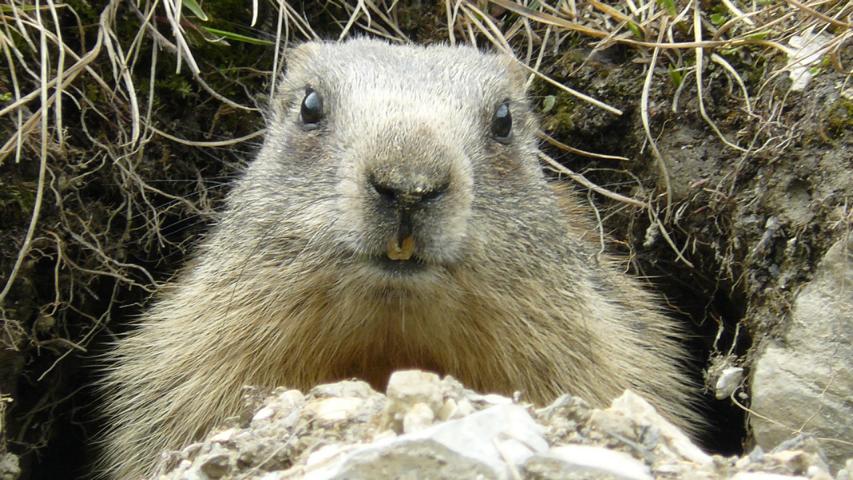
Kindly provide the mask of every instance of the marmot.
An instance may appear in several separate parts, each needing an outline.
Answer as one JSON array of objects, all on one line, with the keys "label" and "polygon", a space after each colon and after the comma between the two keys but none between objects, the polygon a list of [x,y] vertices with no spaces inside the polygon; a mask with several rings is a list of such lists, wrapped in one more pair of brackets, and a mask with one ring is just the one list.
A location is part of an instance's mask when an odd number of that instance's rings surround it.
[{"label": "marmot", "polygon": [[537,158],[537,122],[525,94],[525,72],[507,55],[484,53],[472,47],[392,45],[377,40],[359,39],[343,43],[305,42],[287,53],[287,71],[271,103],[264,145],[228,197],[220,220],[198,249],[195,259],[160,295],[134,331],[117,344],[106,378],[106,410],[110,426],[104,443],[108,477],[127,479],[151,475],[161,449],[181,449],[239,410],[242,385],[279,386],[307,389],[321,383],[356,377],[381,389],[394,369],[418,368],[452,375],[471,388],[506,394],[521,390],[525,398],[542,405],[566,391],[601,406],[629,387],[646,395],[667,416],[684,425],[697,417],[691,407],[691,387],[683,371],[682,333],[635,280],[623,273],[615,261],[602,256],[587,214],[570,193],[547,182]]}]

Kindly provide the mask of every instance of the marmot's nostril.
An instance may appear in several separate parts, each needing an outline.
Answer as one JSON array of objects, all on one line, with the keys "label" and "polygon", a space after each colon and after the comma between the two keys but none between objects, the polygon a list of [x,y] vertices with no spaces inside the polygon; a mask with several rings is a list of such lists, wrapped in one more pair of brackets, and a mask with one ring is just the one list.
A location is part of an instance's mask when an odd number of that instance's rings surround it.
[{"label": "marmot's nostril", "polygon": [[390,202],[396,202],[399,196],[399,191],[393,188],[380,182],[374,177],[370,176],[368,180],[370,184],[378,195],[383,199]]},{"label": "marmot's nostril", "polygon": [[420,197],[422,201],[429,201],[438,199],[442,197],[447,191],[449,187],[449,182],[446,182],[431,189],[426,190],[421,193]]}]

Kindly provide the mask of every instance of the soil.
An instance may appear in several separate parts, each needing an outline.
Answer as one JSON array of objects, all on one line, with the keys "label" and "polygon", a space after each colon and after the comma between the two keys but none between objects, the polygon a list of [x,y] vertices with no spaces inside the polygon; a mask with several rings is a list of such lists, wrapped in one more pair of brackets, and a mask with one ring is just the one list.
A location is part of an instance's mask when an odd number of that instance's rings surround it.
[{"label": "soil", "polygon": [[[644,131],[639,104],[649,54],[620,46],[592,52],[586,38],[575,36],[543,61],[543,73],[625,111],[620,117],[583,102],[539,80],[532,85],[532,99],[542,111],[542,129],[561,142],[588,151],[628,157],[628,162],[588,158],[542,146],[557,161],[606,189],[634,198],[654,200],[643,210],[577,186],[601,219],[602,230],[614,239],[608,247],[626,256],[626,268],[643,276],[694,334],[690,344],[696,379],[713,384],[717,370],[734,365],[748,369],[765,338],[783,335],[792,298],[831,244],[850,229],[853,192],[853,95],[842,74],[827,68],[802,92],[791,92],[786,76],[769,76],[776,64],[746,47],[727,58],[745,77],[753,111],[746,113],[742,93],[722,68],[710,64],[703,77],[706,110],[728,140],[753,149],[748,155],[726,146],[699,113],[694,77],[685,75],[683,89],[663,65],[656,70],[649,97],[649,124],[669,177],[669,209],[664,181]],[[222,148],[186,146],[155,134],[130,156],[110,156],[129,122],[129,113],[100,90],[80,84],[91,92],[88,103],[65,101],[65,144],[50,143],[46,194],[33,244],[2,307],[3,330],[0,334],[0,393],[12,398],[0,436],[0,456],[4,445],[21,459],[24,479],[68,477],[70,472],[84,476],[95,449],[93,441],[100,427],[92,385],[98,380],[98,358],[145,303],[156,286],[173,275],[214,218],[230,182],[257,149],[261,138]],[[177,74],[174,56],[161,52],[153,86],[148,83],[151,42],[146,41],[134,73],[138,92],[154,91],[153,126],[177,137],[206,141],[242,137],[263,127],[261,113],[234,109],[211,98],[185,70]],[[205,77],[214,89],[243,105],[264,105],[272,65],[272,47],[232,42],[228,48],[196,41]],[[26,143],[20,163],[10,157],[0,163],[0,286],[5,284],[26,233],[35,201],[39,143],[37,134]],[[704,445],[715,453],[738,454],[751,443],[742,408],[709,392],[704,405],[710,426]],[[413,41],[430,42],[447,37],[441,26],[443,11],[418,11],[399,23]],[[4,139],[14,136],[15,124],[4,117],[0,126]],[[80,6],[86,25],[96,25],[97,13]],[[317,11],[309,19],[319,25],[335,12]],[[0,70],[0,95],[8,90],[8,72]],[[228,17],[229,1],[208,14]],[[93,67],[108,77],[110,65],[102,61]],[[748,406],[748,384],[736,398]],[[274,25],[259,25],[259,31],[274,32]],[[137,20],[125,11],[127,26]]]}]

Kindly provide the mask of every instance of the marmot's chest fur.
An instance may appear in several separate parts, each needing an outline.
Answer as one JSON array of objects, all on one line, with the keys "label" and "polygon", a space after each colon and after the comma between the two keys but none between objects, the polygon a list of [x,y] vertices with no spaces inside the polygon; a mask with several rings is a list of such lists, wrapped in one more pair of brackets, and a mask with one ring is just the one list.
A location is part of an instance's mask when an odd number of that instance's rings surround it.
[{"label": "marmot's chest fur", "polygon": [[287,53],[288,70],[274,100],[265,144],[229,197],[221,221],[200,247],[195,262],[159,296],[136,330],[118,344],[108,375],[106,405],[112,427],[106,438],[106,467],[115,479],[149,474],[160,450],[180,448],[238,410],[243,384],[308,388],[320,383],[357,375],[380,387],[393,369],[419,367],[453,375],[478,390],[508,394],[516,391],[541,404],[566,391],[602,405],[628,387],[644,393],[669,417],[684,424],[691,419],[687,382],[680,369],[679,331],[641,288],[589,243],[586,216],[569,194],[548,185],[537,162],[536,121],[524,93],[525,76],[510,57],[483,53],[471,48],[396,46],[368,39],[341,44],[307,43]]}]

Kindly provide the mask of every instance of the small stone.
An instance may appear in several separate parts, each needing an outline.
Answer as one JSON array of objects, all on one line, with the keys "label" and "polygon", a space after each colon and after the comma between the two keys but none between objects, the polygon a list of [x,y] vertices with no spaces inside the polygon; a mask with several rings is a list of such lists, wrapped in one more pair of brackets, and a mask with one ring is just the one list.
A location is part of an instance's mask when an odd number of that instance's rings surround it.
[{"label": "small stone", "polygon": [[739,472],[733,476],[732,476],[730,480],[809,480],[805,477],[801,476],[793,476],[770,473],[758,472]]},{"label": "small stone", "polygon": [[713,463],[713,459],[692,442],[686,434],[660,415],[645,399],[630,391],[625,391],[622,395],[613,401],[611,407],[606,411],[612,411],[636,420],[641,424],[656,427],[659,431],[662,439],[670,450],[681,457],[697,464],[704,465]]},{"label": "small stone", "polygon": [[844,468],[840,469],[836,477],[836,480],[853,480],[853,457],[846,460]]},{"label": "small stone", "polygon": [[748,456],[744,456],[736,460],[735,464],[735,468],[741,470],[745,469],[752,463],[752,459]]},{"label": "small stone", "polygon": [[463,398],[457,402],[456,409],[452,414],[451,418],[456,419],[462,418],[467,416],[475,412],[475,408],[469,400]]},{"label": "small stone", "polygon": [[504,405],[513,403],[513,400],[504,396],[495,394],[488,394],[484,395],[479,395],[475,398],[478,400],[491,405]]},{"label": "small stone", "polygon": [[523,467],[526,471],[538,473],[542,477],[552,479],[572,479],[579,478],[623,480],[652,480],[650,469],[643,463],[627,454],[600,447],[581,445],[564,445],[552,448],[548,452],[530,457]]},{"label": "small stone", "polygon": [[347,380],[334,383],[319,385],[311,389],[310,396],[317,398],[348,397],[353,397],[365,399],[377,395],[377,392],[371,388],[369,384],[363,381],[353,380]]},{"label": "small stone", "polygon": [[749,459],[753,462],[759,462],[764,459],[765,454],[764,450],[759,446],[755,446],[748,456]]},{"label": "small stone", "polygon": [[440,420],[444,421],[452,418],[454,414],[458,408],[457,403],[454,399],[448,398],[436,414],[436,417]]},{"label": "small stone", "polygon": [[417,403],[403,416],[403,433],[412,433],[423,430],[432,425],[435,419],[435,415],[430,407],[423,403]]},{"label": "small stone", "polygon": [[411,406],[417,403],[424,403],[434,411],[438,411],[443,403],[443,397],[441,389],[439,376],[433,373],[414,370],[400,371],[393,373],[389,379],[386,392],[390,402]]},{"label": "small stone", "polygon": [[363,398],[347,397],[342,398],[326,398],[309,402],[306,406],[306,411],[309,415],[313,415],[317,420],[330,423],[335,422],[340,422],[356,416],[364,403]]},{"label": "small stone", "polygon": [[[460,419],[438,424],[428,429],[413,435],[414,438],[430,438],[449,448],[493,466],[497,471],[506,468],[504,464],[520,465],[532,454],[547,451],[548,445],[543,437],[544,429],[535,422],[525,408],[512,404],[494,406]],[[399,438],[405,439],[408,435]],[[501,447],[496,447],[497,442]]]},{"label": "small stone", "polygon": [[298,478],[298,477],[290,475],[286,472],[278,471],[273,472],[269,472],[264,474],[265,475],[260,476],[258,480],[282,480],[290,478]]},{"label": "small stone", "polygon": [[271,418],[275,414],[275,410],[269,406],[265,406],[256,412],[252,419],[252,423],[256,423]]},{"label": "small stone", "polygon": [[234,428],[230,428],[219,432],[210,437],[209,436],[209,441],[218,443],[225,442],[229,441],[233,437],[237,430]]},{"label": "small stone", "polygon": [[[21,473],[18,457],[10,453],[0,454],[0,480],[16,480],[20,477]],[[0,422],[3,420],[0,417]]]},{"label": "small stone", "polygon": [[831,475],[823,469],[815,465],[813,465],[807,468],[806,473],[810,480],[833,480]]},{"label": "small stone", "polygon": [[791,472],[796,474],[805,473],[811,466],[824,465],[818,455],[813,454],[800,450],[789,450],[775,451],[766,454],[765,458],[770,461],[786,466]]},{"label": "small stone", "polygon": [[375,442],[395,438],[398,436],[393,430],[383,430],[374,436],[371,441]]},{"label": "small stone", "polygon": [[193,443],[181,449],[181,455],[185,458],[192,458],[201,451],[204,446],[202,443]]},{"label": "small stone", "polygon": [[353,448],[339,444],[331,444],[329,445],[325,445],[310,454],[305,462],[306,466],[314,466],[326,463],[330,461],[339,455]]},{"label": "small stone", "polygon": [[297,408],[301,406],[305,403],[305,396],[298,390],[290,389],[278,394],[276,399],[276,403],[291,408]]},{"label": "small stone", "polygon": [[230,468],[229,461],[229,456],[225,454],[217,454],[215,455],[211,455],[204,458],[200,466],[200,470],[211,479],[216,479],[221,478],[229,473]]},{"label": "small stone", "polygon": [[740,385],[743,378],[744,369],[740,367],[730,367],[724,369],[717,380],[715,387],[715,397],[719,400],[727,398],[733,394]]},{"label": "small stone", "polygon": [[384,427],[389,428],[398,433],[405,433],[404,419],[411,409],[416,405],[420,404],[426,406],[432,413],[434,418],[436,413],[441,410],[444,405],[442,384],[437,374],[422,371],[412,370],[410,371],[399,371],[392,374],[389,380],[387,390],[388,401],[386,405],[382,423]]},{"label": "small stone", "polygon": [[633,438],[635,430],[633,419],[622,414],[614,412],[609,409],[602,410],[596,409],[592,411],[590,419],[590,424],[596,431],[604,432],[609,436],[616,438]]}]

